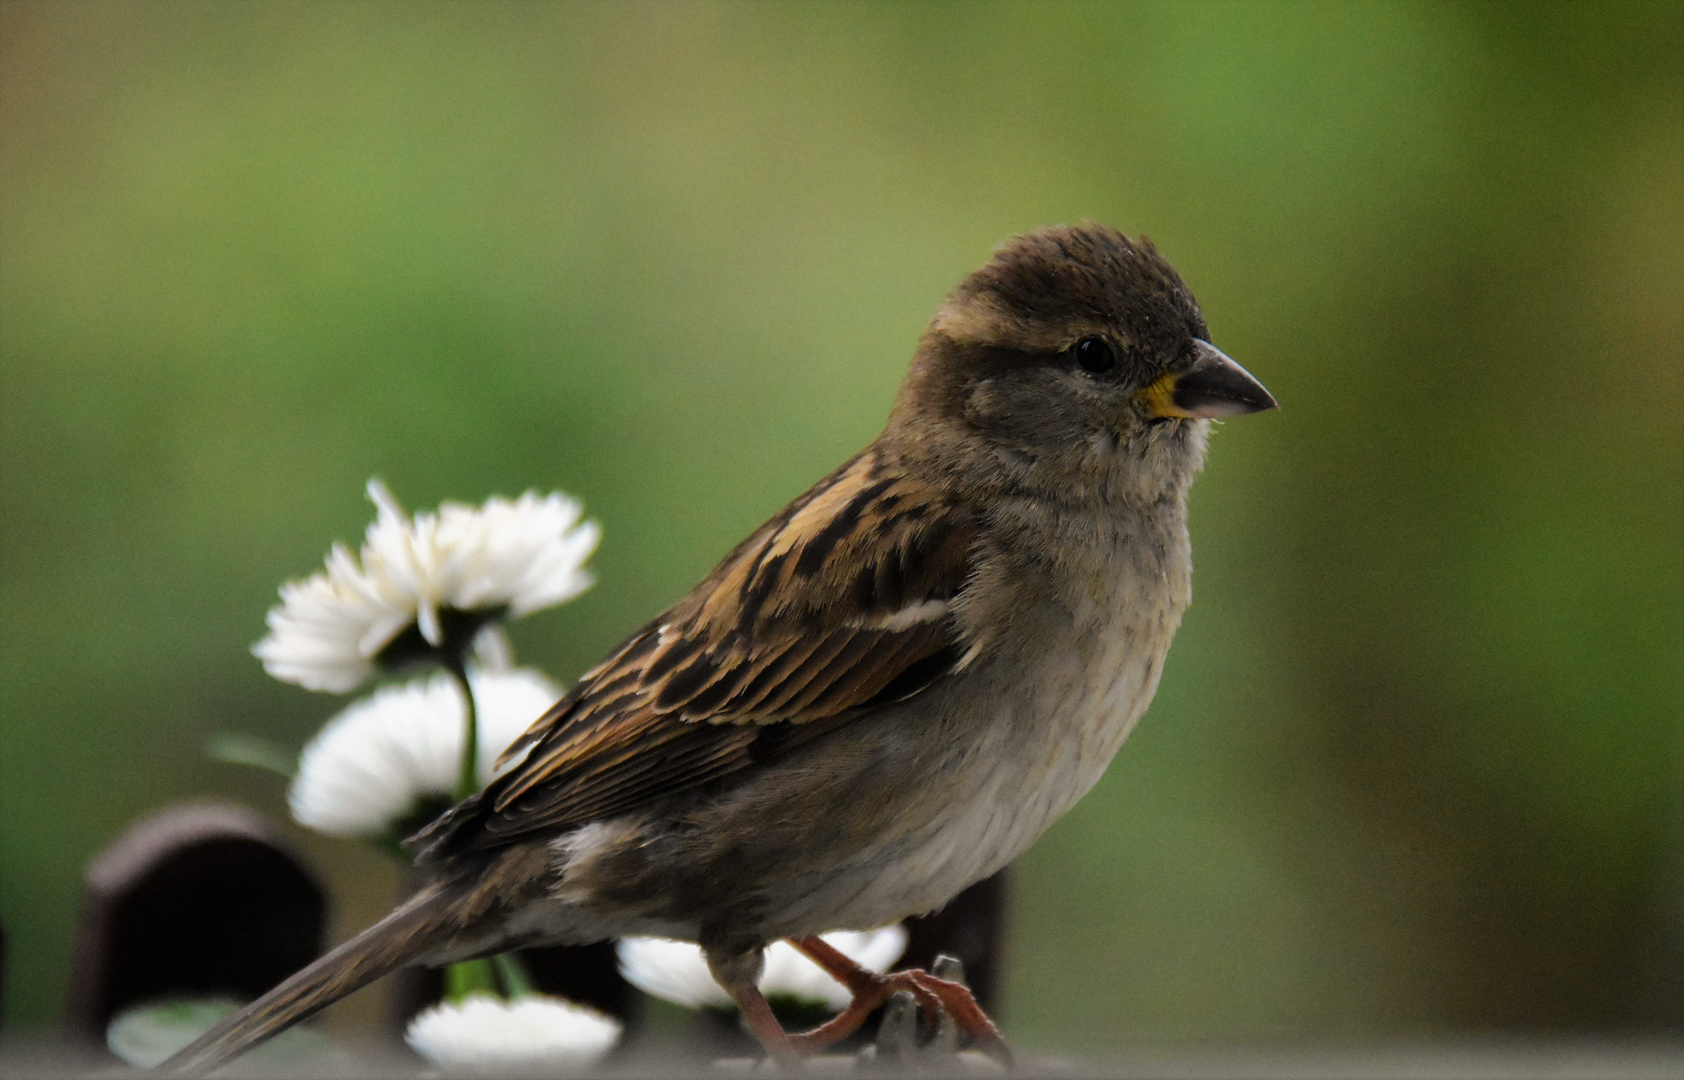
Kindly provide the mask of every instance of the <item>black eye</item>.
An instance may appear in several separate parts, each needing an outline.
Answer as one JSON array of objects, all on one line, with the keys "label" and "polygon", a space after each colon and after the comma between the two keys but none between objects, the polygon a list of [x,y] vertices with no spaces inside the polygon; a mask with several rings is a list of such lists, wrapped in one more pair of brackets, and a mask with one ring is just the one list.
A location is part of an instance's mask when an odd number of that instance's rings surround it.
[{"label": "black eye", "polygon": [[1076,362],[1083,370],[1095,375],[1110,372],[1116,365],[1116,354],[1110,343],[1100,337],[1089,337],[1081,340],[1074,346],[1074,350]]}]

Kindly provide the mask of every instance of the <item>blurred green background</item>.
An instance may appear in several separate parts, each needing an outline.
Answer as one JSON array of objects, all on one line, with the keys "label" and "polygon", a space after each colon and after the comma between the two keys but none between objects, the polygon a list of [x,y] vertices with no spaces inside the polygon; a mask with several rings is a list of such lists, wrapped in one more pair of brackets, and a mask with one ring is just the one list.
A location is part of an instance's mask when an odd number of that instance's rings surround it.
[{"label": "blurred green background", "polygon": [[[343,702],[270,681],[248,652],[281,580],[312,572],[332,539],[356,542],[372,513],[361,488],[376,473],[412,508],[555,487],[580,495],[605,528],[594,591],[513,628],[522,659],[569,679],[699,577],[740,537],[876,433],[922,326],[950,287],[1014,231],[1089,217],[1152,236],[1199,295],[1218,344],[1267,382],[1284,408],[1223,427],[1193,501],[1197,594],[1151,712],[1098,789],[1019,863],[1005,1027],[1024,1046],[1098,1052],[1159,1040],[1364,1039],[1475,1032],[1678,1030],[1684,1020],[1684,28],[1680,5],[1212,4],[700,5],[54,3],[0,5],[0,915],[12,940],[6,1028],[38,1031],[59,1013],[81,864],[136,816],[185,796],[226,795],[284,816],[278,782],[203,757],[207,735],[239,729],[299,745]],[[299,835],[342,895],[341,932],[377,914],[396,886],[380,855]]]}]

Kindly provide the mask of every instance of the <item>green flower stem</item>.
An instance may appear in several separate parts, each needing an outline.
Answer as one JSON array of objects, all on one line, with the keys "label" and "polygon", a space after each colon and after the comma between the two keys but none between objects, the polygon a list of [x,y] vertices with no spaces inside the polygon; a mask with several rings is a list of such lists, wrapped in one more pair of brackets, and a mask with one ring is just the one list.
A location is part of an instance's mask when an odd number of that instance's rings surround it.
[{"label": "green flower stem", "polygon": [[537,991],[522,963],[514,953],[499,953],[490,958],[503,985],[504,992],[511,1000],[532,994]]},{"label": "green flower stem", "polygon": [[454,1004],[460,1004],[472,993],[481,993],[496,997],[498,993],[497,971],[492,961],[481,958],[448,965],[445,972],[445,995],[447,1000]]},{"label": "green flower stem", "polygon": [[[478,792],[477,767],[478,723],[476,702],[465,670],[465,658],[457,658],[445,665],[461,691],[465,707],[465,731],[455,795],[459,801]],[[445,974],[445,993],[447,1000],[458,1004],[471,994],[482,993],[497,997],[499,977],[503,967],[494,961],[481,958],[448,965]],[[502,981],[510,982],[506,973]]]},{"label": "green flower stem", "polygon": [[476,703],[465,669],[465,664],[461,659],[446,665],[447,669],[458,684],[464,699],[466,720],[463,746],[455,795],[457,800],[465,799],[478,792],[477,764],[478,723]]}]

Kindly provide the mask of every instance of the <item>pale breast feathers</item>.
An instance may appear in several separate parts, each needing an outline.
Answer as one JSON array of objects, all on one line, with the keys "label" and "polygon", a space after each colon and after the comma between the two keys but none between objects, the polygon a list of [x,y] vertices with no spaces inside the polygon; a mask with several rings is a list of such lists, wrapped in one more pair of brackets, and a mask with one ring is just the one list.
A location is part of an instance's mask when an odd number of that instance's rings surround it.
[{"label": "pale breast feathers", "polygon": [[954,669],[963,649],[951,608],[969,578],[974,534],[967,516],[923,485],[910,480],[867,451],[826,478],[733,551],[697,589],[634,635],[542,717],[505,755],[526,757],[478,797],[429,827],[415,842],[421,856],[498,845],[529,833],[588,822],[724,777],[748,765],[780,755],[871,707],[910,696]]}]

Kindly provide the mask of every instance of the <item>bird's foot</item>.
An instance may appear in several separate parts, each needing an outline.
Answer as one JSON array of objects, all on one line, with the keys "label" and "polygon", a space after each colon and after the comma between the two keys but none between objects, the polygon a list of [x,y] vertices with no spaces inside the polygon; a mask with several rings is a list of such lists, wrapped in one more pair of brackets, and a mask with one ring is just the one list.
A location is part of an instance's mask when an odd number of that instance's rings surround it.
[{"label": "bird's foot", "polygon": [[796,939],[789,942],[843,984],[853,996],[845,1011],[811,1031],[787,1036],[788,1045],[798,1053],[810,1054],[854,1033],[877,1008],[899,991],[910,991],[927,1021],[934,1023],[943,1011],[988,1054],[1009,1065],[1013,1057],[1000,1032],[976,1002],[973,993],[962,983],[939,978],[919,968],[881,974],[865,969],[817,936]]}]

